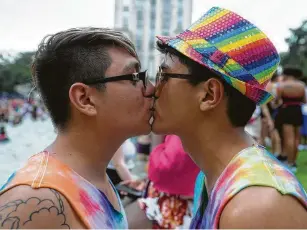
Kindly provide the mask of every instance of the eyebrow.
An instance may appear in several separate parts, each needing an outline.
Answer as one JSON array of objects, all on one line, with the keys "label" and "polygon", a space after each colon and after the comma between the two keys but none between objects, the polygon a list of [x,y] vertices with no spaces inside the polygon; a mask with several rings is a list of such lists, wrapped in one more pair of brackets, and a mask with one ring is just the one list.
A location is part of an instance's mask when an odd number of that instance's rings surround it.
[{"label": "eyebrow", "polygon": [[132,61],[123,68],[123,72],[127,72],[136,70],[136,72],[139,72],[140,68],[140,63],[136,61]]}]

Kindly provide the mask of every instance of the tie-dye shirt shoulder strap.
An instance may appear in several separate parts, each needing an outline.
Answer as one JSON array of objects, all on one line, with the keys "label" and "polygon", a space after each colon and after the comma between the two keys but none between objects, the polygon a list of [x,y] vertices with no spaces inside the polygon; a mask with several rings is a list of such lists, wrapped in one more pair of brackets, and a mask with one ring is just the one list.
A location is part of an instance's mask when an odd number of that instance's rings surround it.
[{"label": "tie-dye shirt shoulder strap", "polygon": [[[2,187],[0,190],[0,195],[10,189],[19,185],[28,185],[35,189],[42,188],[51,188],[61,193],[69,202],[80,219],[87,228],[112,229],[124,229],[128,228],[127,222],[123,207],[121,205],[121,212],[118,212],[112,205],[107,198],[104,193],[99,190],[93,185],[70,168],[54,158],[49,152],[42,152],[31,157],[23,168],[14,173]],[[121,204],[120,199],[115,189],[114,190],[118,198],[118,202]]]},{"label": "tie-dye shirt shoulder strap", "polygon": [[193,215],[195,215],[202,199],[201,199],[203,191],[203,190],[205,187],[205,183],[206,177],[205,179],[205,175],[201,170],[198,175],[195,182],[194,192],[193,203]]},{"label": "tie-dye shirt shoulder strap", "polygon": [[203,209],[199,208],[193,219],[190,227],[193,229],[197,228],[206,229],[217,229],[219,226],[219,222],[221,214],[224,208],[229,201],[242,190],[251,186],[262,186],[275,188],[279,192],[284,195],[291,195],[297,199],[307,210],[307,199],[306,192],[291,171],[284,166],[270,153],[262,147],[258,146],[254,146],[243,150],[235,156],[218,179],[211,193],[207,206]]}]

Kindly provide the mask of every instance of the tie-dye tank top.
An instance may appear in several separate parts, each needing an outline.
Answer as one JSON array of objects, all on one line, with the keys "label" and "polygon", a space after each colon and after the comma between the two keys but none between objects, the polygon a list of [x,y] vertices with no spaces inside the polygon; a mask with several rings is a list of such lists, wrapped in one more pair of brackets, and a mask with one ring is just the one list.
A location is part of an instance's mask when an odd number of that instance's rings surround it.
[{"label": "tie-dye tank top", "polygon": [[[128,227],[127,221],[123,207],[121,205],[121,212],[119,212],[114,208],[105,195],[105,194],[70,168],[54,158],[49,152],[42,152],[31,157],[25,166],[13,174],[4,185],[0,189],[0,195],[11,188],[20,185],[28,185],[35,189],[40,188],[50,188],[58,191],[68,200],[74,210],[80,218],[82,223],[88,228],[93,229],[127,229]],[[114,189],[119,203],[121,204],[120,199],[115,189]]]},{"label": "tie-dye tank top", "polygon": [[307,198],[306,193],[301,185],[291,171],[284,166],[270,153],[261,146],[254,146],[243,150],[234,157],[218,179],[214,186],[208,199],[204,181],[197,189],[202,189],[202,201],[193,201],[200,204],[197,211],[192,220],[190,227],[192,229],[215,229],[219,228],[219,222],[221,214],[227,203],[237,194],[244,189],[251,186],[263,186],[275,188],[279,192],[284,195],[290,195],[298,199],[303,206],[307,209]]}]

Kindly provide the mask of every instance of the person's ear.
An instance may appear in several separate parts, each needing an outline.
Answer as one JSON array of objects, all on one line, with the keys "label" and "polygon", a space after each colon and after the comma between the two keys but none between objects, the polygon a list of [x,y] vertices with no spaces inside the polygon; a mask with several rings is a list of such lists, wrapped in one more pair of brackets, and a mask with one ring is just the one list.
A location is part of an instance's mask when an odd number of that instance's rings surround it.
[{"label": "person's ear", "polygon": [[219,104],[223,98],[224,94],[224,87],[221,81],[217,79],[213,78],[210,78],[210,79],[202,83],[201,83],[200,87],[199,96],[198,94],[200,110],[202,111],[206,111],[214,108],[219,105]]},{"label": "person's ear", "polygon": [[84,114],[89,116],[93,116],[97,114],[97,112],[93,98],[93,91],[94,89],[82,83],[74,83],[70,88],[69,92],[69,96],[71,104],[79,111]]}]

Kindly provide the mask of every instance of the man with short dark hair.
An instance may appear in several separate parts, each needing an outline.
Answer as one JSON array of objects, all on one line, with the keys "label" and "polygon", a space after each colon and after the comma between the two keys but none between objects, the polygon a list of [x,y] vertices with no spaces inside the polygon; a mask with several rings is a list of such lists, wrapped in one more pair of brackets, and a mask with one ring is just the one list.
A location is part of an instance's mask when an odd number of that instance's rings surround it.
[{"label": "man with short dark hair", "polygon": [[23,168],[14,173],[0,190],[0,228],[51,228],[55,229],[66,228],[127,228],[126,217],[118,195],[106,174],[107,165],[118,148],[126,139],[130,137],[149,133],[151,128],[149,122],[151,114],[153,87],[147,80],[146,72],[140,72],[140,61],[133,45],[123,34],[110,29],[92,28],[80,28],[63,31],[47,37],[41,43],[35,55],[32,71],[35,85],[39,90],[58,132],[57,138],[48,149],[31,157]]},{"label": "man with short dark hair", "polygon": [[293,174],[279,162],[263,147],[258,145],[249,135],[244,132],[244,127],[251,117],[257,104],[264,104],[272,98],[271,94],[266,91],[265,87],[278,66],[279,58],[277,51],[271,42],[261,30],[240,16],[228,10],[214,7],[186,30],[175,37],[158,37],[158,46],[160,51],[166,55],[157,75],[155,110],[154,115],[153,131],[158,134],[170,133],[180,136],[186,151],[206,175],[206,185],[198,189],[202,189],[200,205],[196,214],[191,223],[191,228],[211,229],[222,228],[307,228],[307,198],[306,193]]}]

